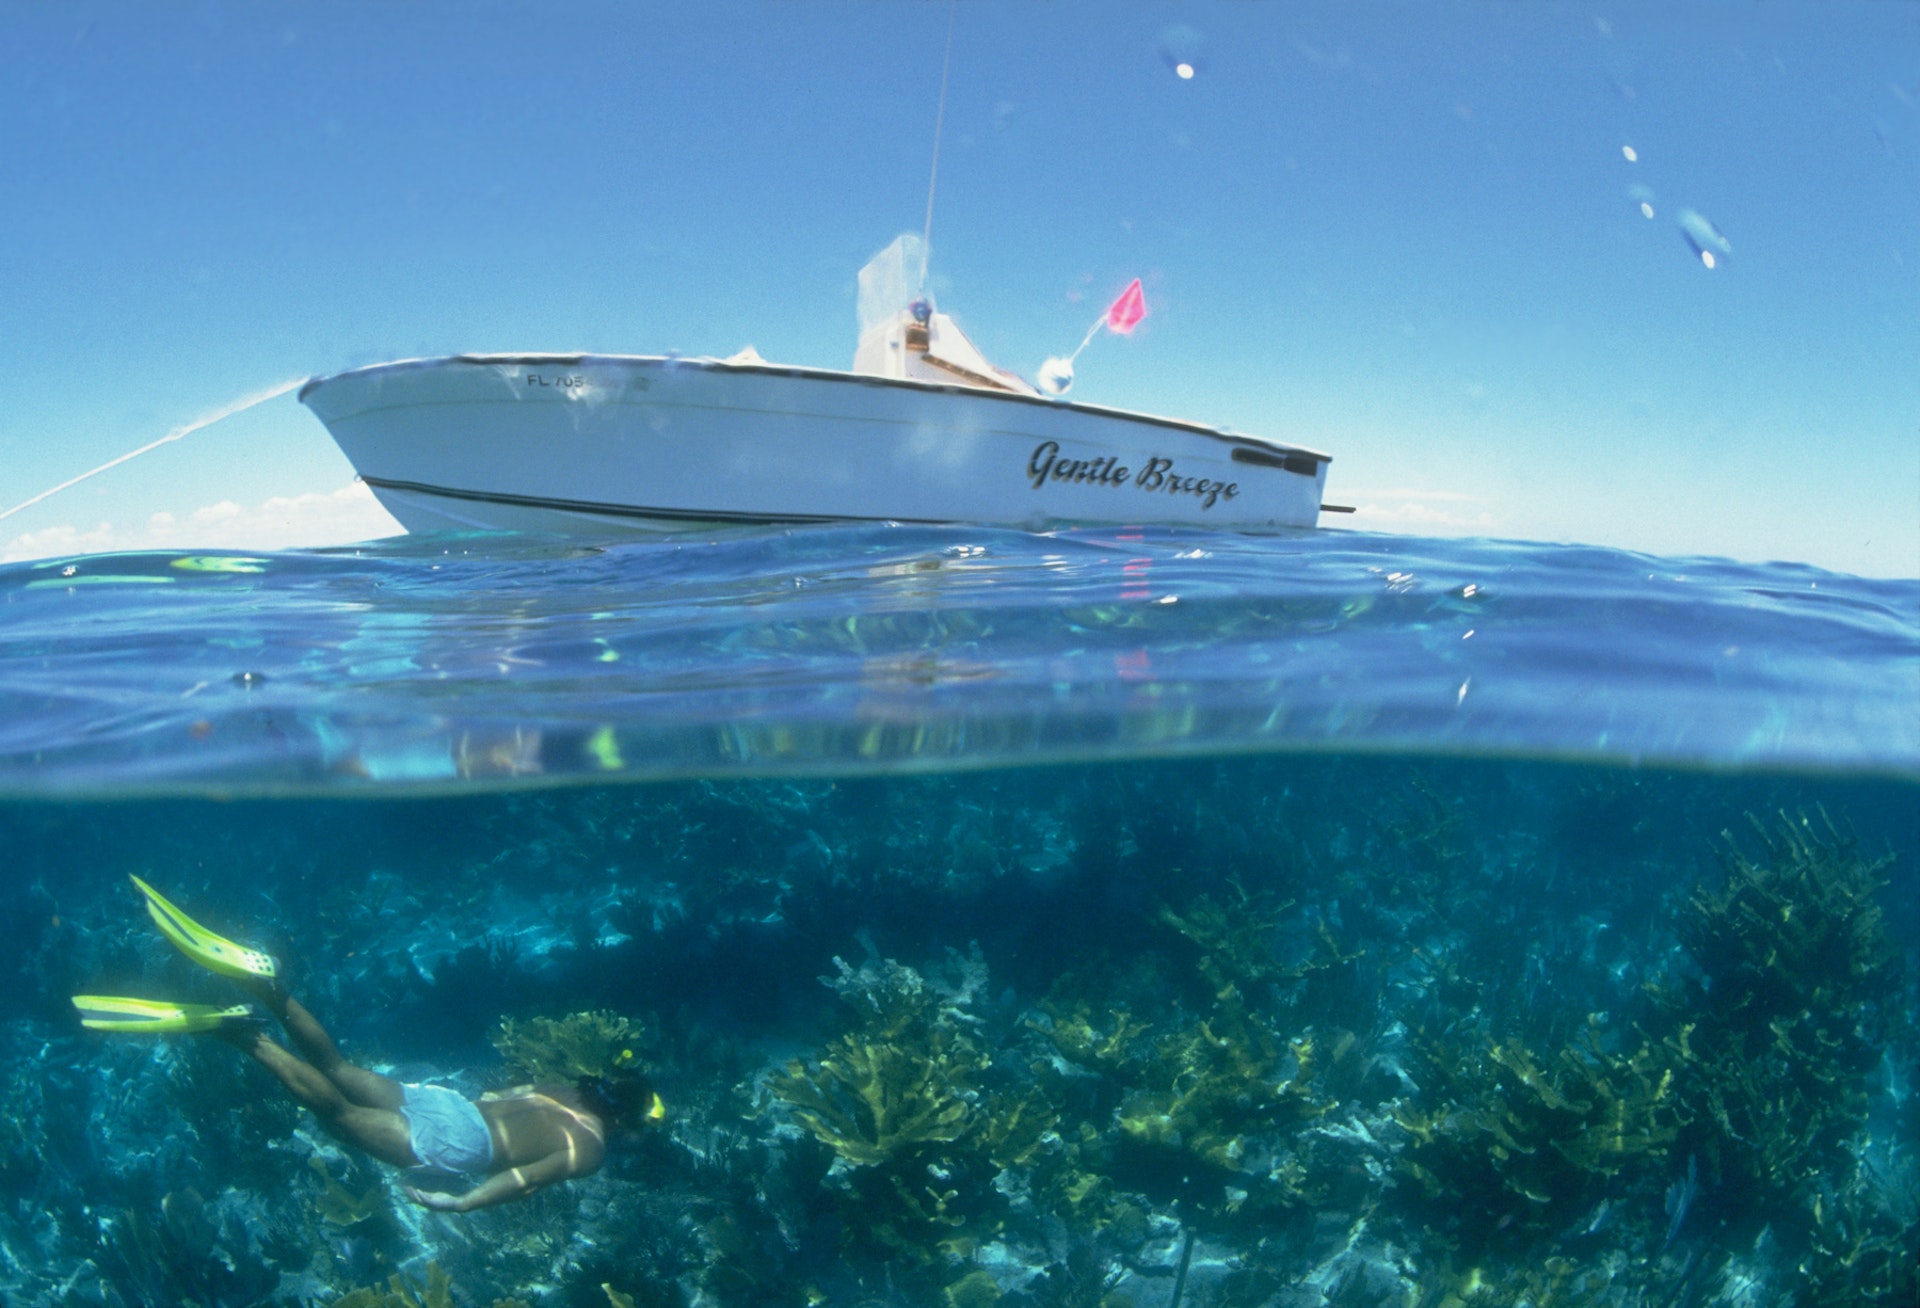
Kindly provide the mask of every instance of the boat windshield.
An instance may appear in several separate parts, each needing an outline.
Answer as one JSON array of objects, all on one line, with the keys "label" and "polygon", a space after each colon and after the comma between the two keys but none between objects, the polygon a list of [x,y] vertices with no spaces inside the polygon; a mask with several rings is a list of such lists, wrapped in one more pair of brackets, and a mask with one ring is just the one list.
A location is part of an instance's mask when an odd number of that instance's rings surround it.
[{"label": "boat windshield", "polygon": [[875,327],[888,322],[918,295],[926,256],[926,244],[919,235],[904,232],[871,259],[858,273],[858,301],[859,333],[863,337]]}]

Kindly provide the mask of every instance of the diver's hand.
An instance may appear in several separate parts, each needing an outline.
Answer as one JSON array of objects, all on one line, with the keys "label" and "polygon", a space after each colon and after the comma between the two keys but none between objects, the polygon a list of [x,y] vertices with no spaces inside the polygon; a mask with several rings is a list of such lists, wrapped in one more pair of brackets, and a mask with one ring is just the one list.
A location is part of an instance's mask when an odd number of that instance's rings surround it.
[{"label": "diver's hand", "polygon": [[402,1191],[408,1198],[422,1207],[441,1212],[464,1212],[463,1197],[439,1192],[424,1192],[407,1185]]}]

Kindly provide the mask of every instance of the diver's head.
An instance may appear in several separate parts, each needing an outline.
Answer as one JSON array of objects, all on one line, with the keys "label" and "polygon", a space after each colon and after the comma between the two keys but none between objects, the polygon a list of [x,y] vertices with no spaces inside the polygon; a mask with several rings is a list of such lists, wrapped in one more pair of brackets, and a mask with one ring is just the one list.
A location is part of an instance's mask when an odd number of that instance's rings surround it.
[{"label": "diver's head", "polygon": [[574,1086],[585,1106],[612,1129],[636,1129],[664,1119],[665,1107],[648,1080],[638,1072],[617,1068],[604,1075],[579,1077]]}]

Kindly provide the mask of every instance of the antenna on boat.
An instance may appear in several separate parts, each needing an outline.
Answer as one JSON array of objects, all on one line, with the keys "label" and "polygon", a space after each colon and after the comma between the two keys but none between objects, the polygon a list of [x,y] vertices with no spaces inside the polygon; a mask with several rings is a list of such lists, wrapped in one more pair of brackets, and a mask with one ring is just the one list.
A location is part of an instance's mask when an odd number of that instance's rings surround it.
[{"label": "antenna on boat", "polygon": [[947,96],[953,38],[958,0],[952,0],[950,11],[935,129],[926,213],[923,235],[922,256],[918,287],[919,293],[924,293],[928,274],[930,239],[941,137],[944,118],[944,108]]},{"label": "antenna on boat", "polygon": [[168,443],[173,442],[224,419],[283,395],[304,384],[309,378],[301,377],[283,383],[256,394],[242,397],[210,415],[173,429],[157,439],[44,491],[0,513],[0,520],[4,520],[69,488]]}]

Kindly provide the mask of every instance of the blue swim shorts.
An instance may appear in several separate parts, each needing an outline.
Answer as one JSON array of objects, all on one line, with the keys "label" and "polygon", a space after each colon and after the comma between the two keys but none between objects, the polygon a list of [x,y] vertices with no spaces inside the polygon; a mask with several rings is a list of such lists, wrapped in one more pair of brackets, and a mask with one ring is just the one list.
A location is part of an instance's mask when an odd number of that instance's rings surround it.
[{"label": "blue swim shorts", "polygon": [[411,1147],[422,1165],[416,1171],[446,1175],[488,1172],[493,1164],[493,1146],[489,1127],[476,1105],[457,1092],[442,1086],[403,1084],[403,1104],[400,1110],[409,1123]]}]

